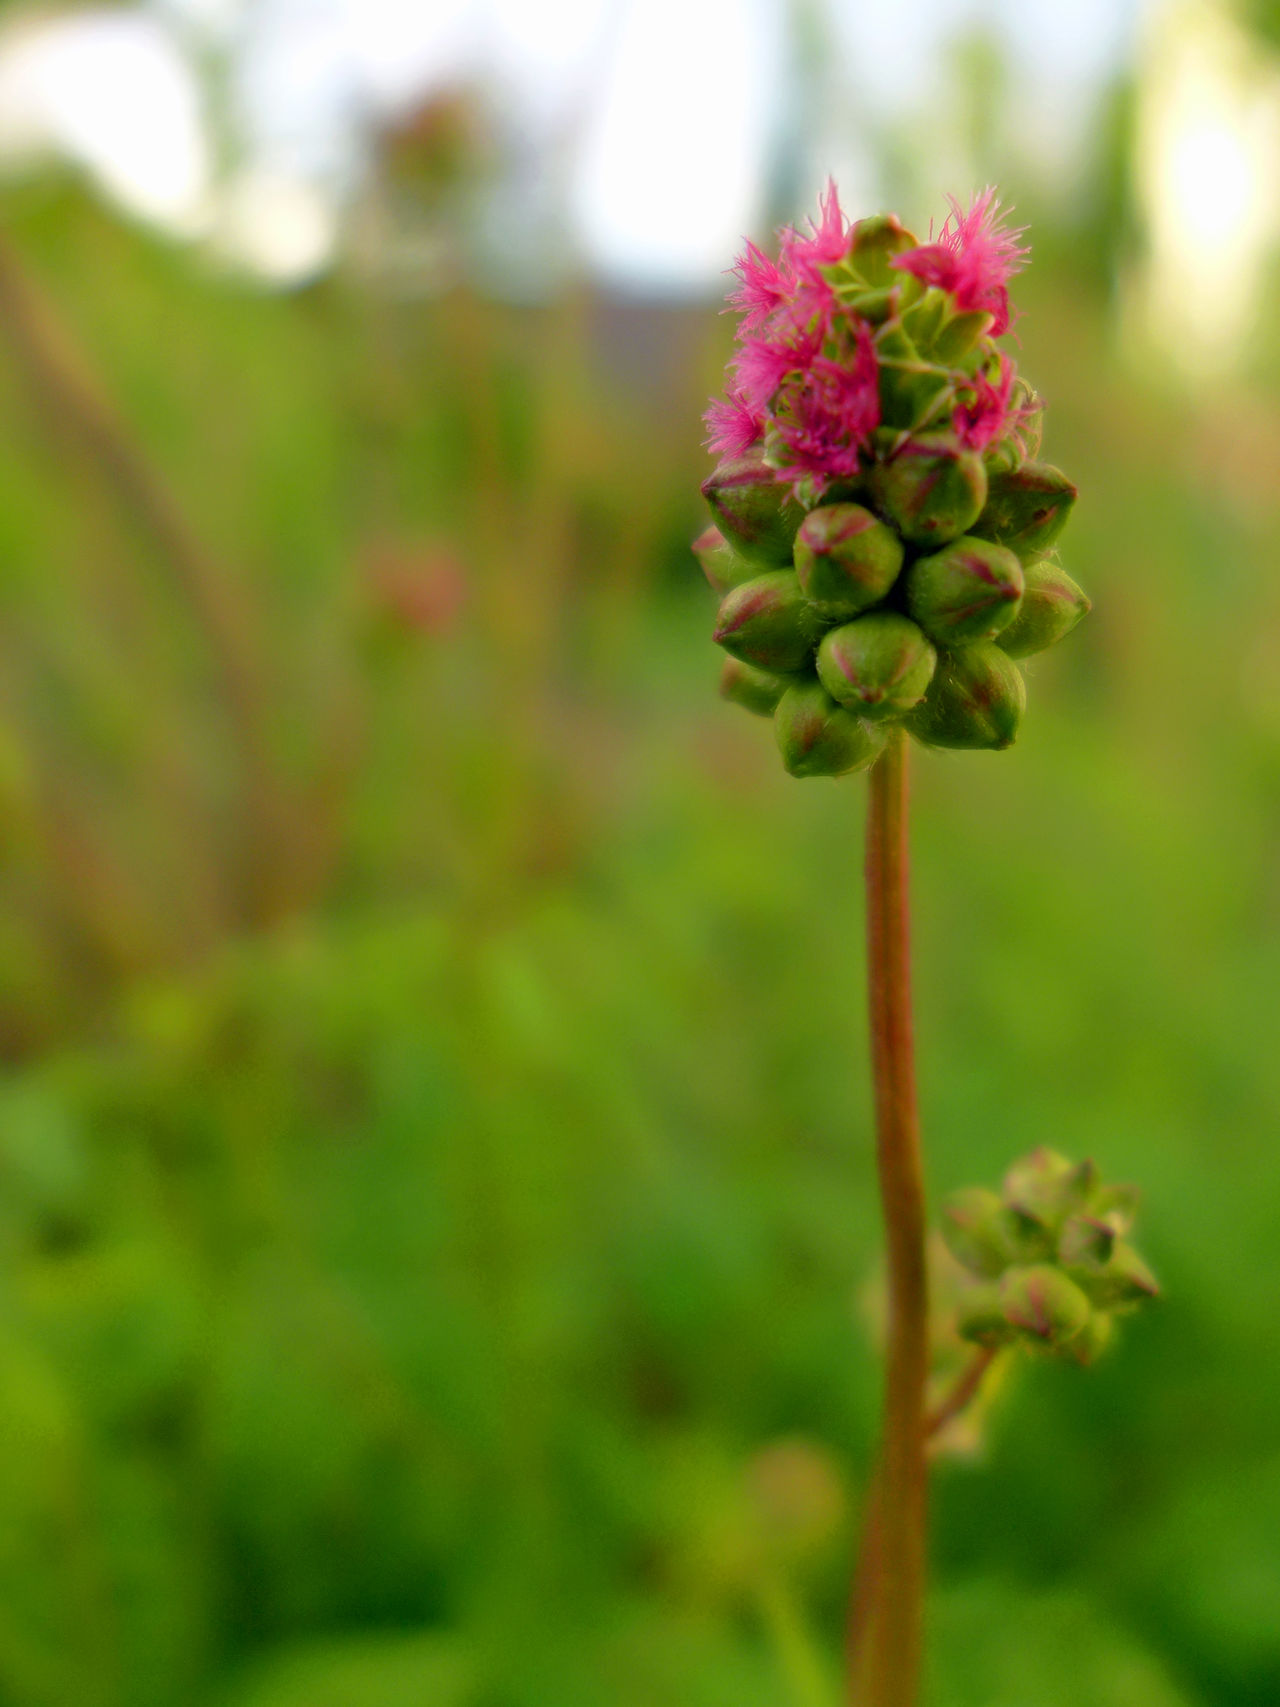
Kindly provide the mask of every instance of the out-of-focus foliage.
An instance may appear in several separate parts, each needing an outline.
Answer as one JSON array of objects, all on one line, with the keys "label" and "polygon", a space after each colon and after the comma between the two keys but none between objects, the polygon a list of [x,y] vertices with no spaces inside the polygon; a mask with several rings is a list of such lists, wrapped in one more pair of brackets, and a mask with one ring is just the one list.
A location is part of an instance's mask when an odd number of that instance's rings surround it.
[{"label": "out-of-focus foliage", "polygon": [[[3,746],[0,1017],[10,1064],[0,1095],[0,1699],[17,1707],[653,1707],[815,1707],[833,1701],[844,1597],[875,1424],[876,1372],[863,1318],[877,1242],[863,1041],[858,784],[792,783],[755,726],[715,700],[710,602],[684,544],[697,526],[698,413],[724,352],[716,316],[569,298],[545,309],[504,310],[464,294],[392,303],[346,275],[274,300],[207,276],[62,190],[8,198],[5,229],[226,577],[260,677],[247,721],[231,722],[206,629],[70,423],[0,343]],[[1143,1238],[1167,1297],[1095,1370],[1028,1367],[998,1409],[985,1458],[938,1474],[932,1707],[1260,1707],[1280,1696],[1280,1390],[1272,1304],[1280,1288],[1280,1063],[1273,1023],[1280,966],[1280,613],[1277,397],[1261,390],[1172,396],[1116,359],[1095,274],[1053,244],[1023,293],[1023,364],[1052,401],[1046,448],[1083,490],[1065,558],[1097,596],[1090,622],[1030,672],[1036,717],[1000,763],[922,755],[916,764],[918,995],[926,1127],[937,1192],[991,1177],[1040,1142],[1147,1183]]]}]

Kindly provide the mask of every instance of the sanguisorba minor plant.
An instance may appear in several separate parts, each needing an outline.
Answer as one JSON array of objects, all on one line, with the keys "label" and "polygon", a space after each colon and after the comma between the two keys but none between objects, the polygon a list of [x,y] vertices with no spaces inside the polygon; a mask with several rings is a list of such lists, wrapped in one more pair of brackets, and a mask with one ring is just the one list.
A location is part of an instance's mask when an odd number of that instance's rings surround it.
[{"label": "sanguisorba minor plant", "polygon": [[929,1439],[974,1399],[992,1364],[1020,1345],[1090,1363],[1110,1337],[1114,1316],[1155,1293],[1154,1279],[1128,1242],[1134,1195],[1044,1147],[1012,1165],[999,1193],[975,1188],[950,1199],[942,1213],[957,1331],[974,1349],[930,1410],[929,1248],[913,1060],[907,889],[908,738],[928,748],[1005,749],[1014,740],[1027,698],[1019,661],[1065,637],[1090,607],[1052,552],[1078,494],[1064,474],[1038,459],[1043,405],[998,341],[1010,328],[1009,282],[1029,253],[990,189],[952,210],[935,239],[922,244],[891,215],[847,222],[831,185],[809,230],[782,230],[776,260],[750,242],[737,264],[731,306],[741,314],[726,396],[709,410],[710,448],[723,459],[702,488],[716,521],[693,546],[720,603],[715,639],[726,653],[721,694],[772,721],[784,767],[797,778],[869,772],[866,859],[867,950],[879,1185],[885,1223],[888,1306],[883,1441],[866,1519],[849,1636],[849,1698],[876,1707],[914,1707],[920,1686]]}]

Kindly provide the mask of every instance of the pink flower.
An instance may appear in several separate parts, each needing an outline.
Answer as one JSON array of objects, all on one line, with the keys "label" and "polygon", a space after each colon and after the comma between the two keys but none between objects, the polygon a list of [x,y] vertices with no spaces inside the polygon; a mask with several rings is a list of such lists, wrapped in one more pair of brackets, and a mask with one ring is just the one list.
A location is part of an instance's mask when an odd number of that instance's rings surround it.
[{"label": "pink flower", "polygon": [[743,455],[761,437],[763,430],[763,418],[749,406],[736,388],[731,388],[728,399],[712,401],[704,417],[709,429],[707,446],[714,454],[735,459]]},{"label": "pink flower", "polygon": [[855,329],[852,357],[816,356],[795,382],[788,383],[782,392],[775,420],[779,438],[788,450],[790,460],[779,476],[793,482],[809,476],[819,497],[834,478],[851,478],[859,472],[861,457],[880,418],[878,367],[870,327],[858,320]]},{"label": "pink flower", "polygon": [[[858,454],[879,418],[876,362],[868,328],[842,312],[824,270],[847,255],[851,233],[832,181],[821,198],[819,218],[804,232],[789,227],[781,233],[777,262],[749,241],[734,267],[740,281],[729,302],[742,313],[728,399],[714,404],[707,416],[712,450],[739,455],[762,435],[767,416],[776,419],[780,440],[796,463],[781,478],[848,476],[857,472]],[[849,347],[852,359],[848,363],[834,354]]]},{"label": "pink flower", "polygon": [[764,412],[788,373],[806,370],[820,354],[829,329],[827,317],[815,316],[810,324],[797,330],[785,328],[782,336],[768,337],[759,334],[746,337],[733,365],[737,389],[753,408]]},{"label": "pink flower", "polygon": [[[849,254],[853,233],[831,181],[820,200],[818,218],[805,227],[782,230],[776,260],[749,241],[735,266],[738,282],[729,302],[741,315],[727,397],[713,404],[707,415],[711,450],[737,457],[765,438],[779,479],[804,485],[806,502],[826,491],[832,482],[857,476],[871,454],[871,437],[881,419],[875,328],[837,295],[829,275]],[[993,189],[975,195],[967,211],[949,197],[950,213],[936,240],[896,256],[893,265],[949,292],[958,310],[991,315],[990,333],[1003,333],[1009,326],[1008,280],[1023,265],[1027,250],[1018,242],[1022,232],[1006,225]],[[1014,368],[1001,356],[993,378],[986,370],[961,384],[951,426],[966,446],[980,451],[1004,435],[1020,433],[1029,412],[1013,405]]]},{"label": "pink flower", "polygon": [[1003,221],[993,187],[989,187],[974,197],[966,214],[955,197],[947,197],[952,210],[936,241],[908,250],[893,259],[892,266],[913,274],[926,285],[935,285],[949,292],[962,312],[985,312],[993,315],[992,336],[998,336],[1009,330],[1008,280],[1024,266],[1029,250],[1017,241],[1025,228],[1010,228]]},{"label": "pink flower", "polygon": [[850,241],[849,224],[839,205],[838,192],[833,179],[829,179],[820,203],[820,218],[818,222],[810,222],[810,234],[804,237],[793,228],[786,228],[781,234],[782,260],[795,277],[829,295],[831,289],[819,270],[843,259],[848,252]]},{"label": "pink flower", "polygon": [[779,262],[772,261],[754,242],[748,240],[745,249],[732,270],[739,275],[740,284],[728,299],[729,308],[739,310],[743,314],[738,333],[739,337],[758,331],[794,294],[795,279],[785,258]]},{"label": "pink flower", "polygon": [[972,383],[974,394],[973,403],[960,403],[953,412],[953,427],[962,443],[971,450],[982,451],[1016,424],[1017,411],[1011,411],[1010,404],[1015,374],[1013,363],[1002,352],[998,377],[993,383],[984,373],[979,373]]}]

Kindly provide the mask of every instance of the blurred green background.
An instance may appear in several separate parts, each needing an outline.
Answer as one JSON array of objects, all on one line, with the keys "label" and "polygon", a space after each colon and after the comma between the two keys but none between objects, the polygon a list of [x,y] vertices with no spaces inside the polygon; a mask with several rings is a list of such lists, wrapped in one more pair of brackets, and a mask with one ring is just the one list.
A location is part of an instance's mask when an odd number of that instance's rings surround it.
[{"label": "blurred green background", "polygon": [[[0,185],[0,1245],[0,1704],[28,1707],[830,1707],[879,1398],[870,1306],[877,1266],[859,896],[863,786],[788,780],[765,726],[716,700],[711,598],[689,554],[706,466],[699,417],[728,351],[716,280],[664,292],[579,259],[535,277],[493,222],[520,190],[492,97],[463,78],[367,128],[327,251],[284,281],[126,210],[74,156],[14,159]],[[791,118],[776,127],[755,228],[806,210],[832,156],[873,162],[882,196],[918,226],[994,175],[1030,224],[1036,264],[1020,284],[1019,363],[1051,401],[1045,450],[1082,488],[1064,559],[1096,600],[1085,628],[1031,669],[1029,720],[1007,755],[919,755],[914,772],[919,1058],[932,1190],[995,1181],[1013,1156],[1044,1142],[1145,1187],[1142,1239],[1167,1296],[1094,1371],[1028,1365],[1000,1393],[979,1452],[937,1474],[929,1707],[1269,1707],[1280,1699],[1280,1036],[1280,414],[1273,183],[1280,73],[1267,11],[1155,6],[1092,84],[1084,129],[1049,170],[1016,128],[1017,41],[1002,23],[933,22],[946,102],[863,125],[836,99],[805,132],[804,68],[823,65],[830,15],[799,6],[773,20],[794,48]],[[234,54],[175,35],[216,116]]]}]

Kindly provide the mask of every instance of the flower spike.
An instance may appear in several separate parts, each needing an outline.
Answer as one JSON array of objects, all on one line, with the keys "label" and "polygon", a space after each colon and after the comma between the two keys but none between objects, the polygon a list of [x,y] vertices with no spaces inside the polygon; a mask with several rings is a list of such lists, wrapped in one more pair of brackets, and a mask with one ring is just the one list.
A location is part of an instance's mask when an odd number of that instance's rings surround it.
[{"label": "flower spike", "polygon": [[[1008,284],[1028,258],[1022,230],[1010,225],[992,187],[962,205],[954,196],[939,234],[923,245],[891,214],[849,222],[829,181],[814,221],[780,231],[776,256],[749,241],[737,261],[729,304],[740,316],[725,395],[707,411],[708,443],[722,464],[703,488],[719,528],[718,556],[699,543],[709,578],[731,598],[715,638],[740,664],[797,678],[776,709],[784,761],[794,775],[837,774],[855,745],[848,721],[899,722],[925,745],[973,749],[1005,747],[1014,738],[1026,694],[1017,660],[1061,638],[1090,608],[1084,594],[1057,565],[1037,566],[1067,520],[1076,489],[1058,470],[1029,459],[1038,449],[1042,403],[995,340],[1010,326]],[[725,696],[758,712],[772,695],[737,671]],[[739,593],[738,562],[772,571],[770,586]],[[817,692],[819,678],[842,707],[837,719]],[[851,617],[878,619],[848,631]]]}]

